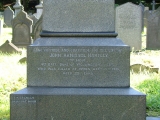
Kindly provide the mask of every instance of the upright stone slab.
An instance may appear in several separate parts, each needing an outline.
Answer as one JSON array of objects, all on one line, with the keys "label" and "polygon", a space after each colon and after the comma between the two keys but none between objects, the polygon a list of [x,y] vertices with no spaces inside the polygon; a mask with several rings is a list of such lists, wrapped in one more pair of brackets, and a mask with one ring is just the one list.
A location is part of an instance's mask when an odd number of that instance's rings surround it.
[{"label": "upright stone slab", "polygon": [[14,11],[8,6],[4,11],[4,23],[9,27],[13,26],[11,24],[11,22],[14,17]]},{"label": "upright stone slab", "polygon": [[145,6],[141,3],[138,5],[141,6],[142,12],[142,33],[144,30],[144,16]]},{"label": "upright stone slab", "polygon": [[32,31],[32,26],[33,22],[28,16],[26,12],[22,11],[12,20],[12,28],[13,34],[12,43],[16,45],[17,46],[25,46],[29,45],[33,43],[30,35]]},{"label": "upright stone slab", "polygon": [[149,49],[160,49],[160,7],[155,11],[154,11],[150,14],[148,15],[147,32],[147,37],[146,48]]},{"label": "upright stone slab", "polygon": [[34,15],[30,15],[32,16],[29,16],[32,21],[33,21],[32,30],[33,31],[34,26],[38,20],[38,18]]},{"label": "upright stone slab", "polygon": [[141,7],[132,3],[128,2],[129,3],[126,3],[122,5],[117,7],[116,10],[116,32],[118,32],[118,38],[122,39],[124,43],[130,46],[131,48],[131,50],[141,50],[142,43],[141,39],[142,23],[142,11]]},{"label": "upright stone slab", "polygon": [[32,35],[33,41],[34,41],[39,38],[40,38],[40,34],[42,31],[42,20],[43,16],[42,15],[38,21],[37,21],[33,27]]},{"label": "upright stone slab", "polygon": [[19,119],[24,120],[54,120],[52,119],[61,120],[109,120],[115,120],[119,119],[126,120],[145,120],[145,108],[146,110],[145,95],[131,88],[130,87],[129,72],[130,74],[130,56],[129,58],[130,51],[130,47],[124,44],[120,39],[116,38],[117,34],[115,33],[114,8],[114,0],[66,0],[68,1],[60,0],[44,0],[44,10],[43,17],[41,38],[38,38],[32,45],[28,46],[27,53],[27,87],[15,93],[11,94],[11,120]]}]

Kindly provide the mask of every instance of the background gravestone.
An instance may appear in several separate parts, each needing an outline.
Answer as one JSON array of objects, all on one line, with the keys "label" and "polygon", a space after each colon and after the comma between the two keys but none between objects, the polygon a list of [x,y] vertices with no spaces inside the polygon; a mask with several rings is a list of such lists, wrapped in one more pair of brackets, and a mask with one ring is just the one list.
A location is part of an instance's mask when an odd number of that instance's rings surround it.
[{"label": "background gravestone", "polygon": [[17,46],[26,46],[32,44],[32,40],[30,35],[32,31],[32,26],[33,22],[32,21],[28,16],[26,12],[22,11],[12,20],[12,28],[13,34],[12,43],[16,45]]},{"label": "background gravestone", "polygon": [[141,50],[142,41],[141,40],[142,23],[142,11],[141,7],[136,5],[129,2],[127,3],[126,3],[122,5],[117,7],[116,10],[116,32],[118,32],[118,38],[122,39],[124,43],[130,46],[132,48],[130,49],[137,50]]},{"label": "background gravestone", "polygon": [[33,21],[32,29],[32,31],[34,26],[38,20],[38,18],[34,15],[30,15],[32,16],[29,16],[32,21]]},{"label": "background gravestone", "polygon": [[147,24],[148,22],[147,27],[147,37],[146,48],[149,49],[160,49],[160,7],[155,11],[154,11],[150,14],[148,15],[148,19]]},{"label": "background gravestone", "polygon": [[42,17],[43,17],[42,15],[38,21],[37,21],[33,27],[32,37],[34,41],[38,38],[40,38],[40,34],[42,30]]},{"label": "background gravestone", "polygon": [[109,119],[116,120],[120,119],[125,120],[146,120],[146,114],[145,95],[131,88],[130,87],[130,47],[124,44],[120,39],[116,38],[114,18],[115,11],[114,10],[114,0],[90,0],[86,1],[78,0],[44,0],[44,10],[43,17],[41,38],[38,38],[32,45],[28,46],[27,53],[27,87],[15,93],[11,94],[11,120],[15,120],[19,119],[24,120],[54,120],[52,119],[61,120],[107,120]]},{"label": "background gravestone", "polygon": [[9,27],[13,26],[11,24],[11,22],[14,17],[14,11],[8,6],[4,11],[4,23]]},{"label": "background gravestone", "polygon": [[144,30],[144,16],[145,6],[141,3],[138,5],[141,6],[142,12],[142,33]]}]

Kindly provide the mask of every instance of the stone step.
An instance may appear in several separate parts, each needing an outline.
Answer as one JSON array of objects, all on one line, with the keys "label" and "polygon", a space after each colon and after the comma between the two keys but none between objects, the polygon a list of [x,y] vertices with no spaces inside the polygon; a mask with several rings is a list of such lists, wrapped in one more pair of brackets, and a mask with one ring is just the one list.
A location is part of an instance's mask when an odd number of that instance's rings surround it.
[{"label": "stone step", "polygon": [[146,106],[145,102],[146,100],[145,95],[131,88],[52,88],[32,87],[28,87],[12,94],[11,95],[11,120],[146,120]]}]

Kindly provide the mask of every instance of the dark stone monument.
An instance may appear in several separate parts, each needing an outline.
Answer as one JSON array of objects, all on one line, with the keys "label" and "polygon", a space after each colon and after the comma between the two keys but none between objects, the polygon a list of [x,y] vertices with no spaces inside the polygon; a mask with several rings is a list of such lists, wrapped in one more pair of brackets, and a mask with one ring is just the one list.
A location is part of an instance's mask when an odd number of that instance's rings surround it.
[{"label": "dark stone monument", "polygon": [[44,7],[41,38],[38,38],[33,44],[28,47],[27,54],[27,87],[10,95],[11,111],[11,120],[87,120],[146,120],[146,96],[130,87],[130,47],[124,44],[120,39],[116,38],[114,18],[114,0],[90,0],[86,1],[80,0],[68,0],[64,2],[63,0],[46,0],[43,4]]}]

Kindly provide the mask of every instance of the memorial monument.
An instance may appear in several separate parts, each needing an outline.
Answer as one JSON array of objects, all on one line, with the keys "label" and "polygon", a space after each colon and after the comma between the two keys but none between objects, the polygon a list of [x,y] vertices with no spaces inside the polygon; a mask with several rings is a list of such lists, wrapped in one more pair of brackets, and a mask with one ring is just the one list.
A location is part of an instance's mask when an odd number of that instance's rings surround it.
[{"label": "memorial monument", "polygon": [[27,55],[27,87],[10,95],[11,111],[11,120],[146,120],[146,96],[142,93],[130,88],[130,47],[124,44],[120,39],[116,38],[117,33],[115,33],[114,0],[58,0],[45,0],[43,3],[43,17],[41,38],[38,38],[32,45],[28,46]]}]

